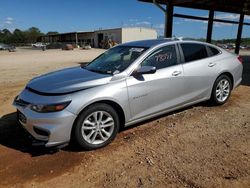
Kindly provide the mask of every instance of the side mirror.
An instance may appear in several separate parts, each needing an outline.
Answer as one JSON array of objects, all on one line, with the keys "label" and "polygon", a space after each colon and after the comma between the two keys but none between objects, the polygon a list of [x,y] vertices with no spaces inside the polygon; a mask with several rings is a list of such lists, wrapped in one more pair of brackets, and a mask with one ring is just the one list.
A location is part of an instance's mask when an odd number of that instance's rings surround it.
[{"label": "side mirror", "polygon": [[138,69],[134,71],[133,75],[137,75],[148,74],[154,74],[156,71],[156,67],[152,66],[143,66]]}]

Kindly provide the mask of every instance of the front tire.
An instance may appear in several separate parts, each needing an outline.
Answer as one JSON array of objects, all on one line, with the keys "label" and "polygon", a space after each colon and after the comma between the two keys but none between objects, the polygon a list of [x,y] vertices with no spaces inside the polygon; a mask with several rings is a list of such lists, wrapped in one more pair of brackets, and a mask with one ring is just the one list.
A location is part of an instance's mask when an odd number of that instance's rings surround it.
[{"label": "front tire", "polygon": [[75,123],[75,125],[73,131],[73,137],[77,143],[79,145],[86,150],[90,150],[97,149],[103,147],[107,145],[114,139],[117,134],[119,130],[120,122],[119,123],[119,118],[116,111],[109,105],[102,103],[98,103],[90,106],[85,109],[79,116]]},{"label": "front tire", "polygon": [[226,75],[222,75],[218,77],[215,82],[213,88],[210,100],[210,103],[214,105],[221,105],[225,103],[226,103],[230,96],[231,95],[232,85],[231,79]]}]

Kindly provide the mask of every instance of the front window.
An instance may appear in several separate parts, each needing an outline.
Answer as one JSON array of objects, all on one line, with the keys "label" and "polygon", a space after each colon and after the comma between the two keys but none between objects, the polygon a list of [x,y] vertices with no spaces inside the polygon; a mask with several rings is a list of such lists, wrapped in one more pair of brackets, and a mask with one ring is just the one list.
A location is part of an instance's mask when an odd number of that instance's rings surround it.
[{"label": "front window", "polygon": [[141,66],[151,66],[156,67],[157,71],[159,69],[165,68],[179,64],[177,62],[177,55],[175,45],[169,45],[164,47],[163,47],[159,49],[154,52],[149,56],[142,62]]},{"label": "front window", "polygon": [[120,46],[119,46],[112,48],[101,55],[95,59],[85,67],[87,70],[101,73],[106,74],[117,74],[123,71],[133,63],[143,52],[147,50],[147,48],[143,47]]}]

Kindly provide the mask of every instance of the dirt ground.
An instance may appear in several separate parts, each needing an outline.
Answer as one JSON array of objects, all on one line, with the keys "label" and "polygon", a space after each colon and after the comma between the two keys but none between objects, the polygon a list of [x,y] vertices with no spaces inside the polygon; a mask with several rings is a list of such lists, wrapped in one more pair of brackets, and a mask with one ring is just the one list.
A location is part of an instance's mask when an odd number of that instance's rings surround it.
[{"label": "dirt ground", "polygon": [[104,50],[93,49],[88,51],[82,50],[67,51],[55,50],[40,51],[38,50],[18,49],[18,53],[0,52],[0,143],[0,187],[121,187],[240,187],[245,188],[250,186],[250,57],[244,52],[244,72],[242,85],[234,91],[228,103],[219,107],[212,107],[203,103],[153,119],[129,128],[119,133],[113,143],[103,149],[87,152],[71,146],[57,151],[31,147],[27,136],[15,119],[15,110],[11,105],[13,99],[31,78],[40,74],[66,67],[77,66],[81,63],[88,62]]}]

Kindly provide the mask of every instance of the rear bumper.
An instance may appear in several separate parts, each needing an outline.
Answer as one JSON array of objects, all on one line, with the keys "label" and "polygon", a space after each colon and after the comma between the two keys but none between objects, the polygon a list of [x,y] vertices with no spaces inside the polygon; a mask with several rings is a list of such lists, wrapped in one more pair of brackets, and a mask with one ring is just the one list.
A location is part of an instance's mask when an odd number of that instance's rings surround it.
[{"label": "rear bumper", "polygon": [[238,87],[238,85],[239,87],[242,81],[242,78],[238,79],[237,81],[235,81],[234,85],[234,89]]},{"label": "rear bumper", "polygon": [[236,88],[241,84],[242,80],[243,69],[243,65],[241,63],[240,65],[238,61],[237,64],[238,62],[237,66],[238,65],[234,70],[233,72],[234,84],[234,88],[233,86],[234,90]]},{"label": "rear bumper", "polygon": [[32,136],[33,140],[32,145],[36,146],[40,146],[44,145],[46,147],[51,147],[60,145],[68,143],[70,141],[71,131],[76,115],[75,115],[70,112],[66,110],[60,111],[61,112],[45,113],[38,113],[31,110],[27,107],[23,107],[12,104],[17,108],[18,112],[18,119],[21,124],[26,131]]}]

